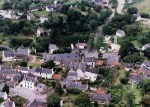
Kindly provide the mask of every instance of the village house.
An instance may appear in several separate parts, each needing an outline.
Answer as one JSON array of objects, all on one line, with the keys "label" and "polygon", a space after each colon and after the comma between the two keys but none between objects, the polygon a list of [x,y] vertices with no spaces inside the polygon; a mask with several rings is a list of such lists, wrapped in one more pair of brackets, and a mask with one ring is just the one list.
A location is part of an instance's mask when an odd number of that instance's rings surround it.
[{"label": "village house", "polygon": [[0,92],[0,98],[4,99],[2,100],[7,100],[8,96],[6,92]]},{"label": "village house", "polygon": [[48,17],[44,16],[41,16],[40,18],[40,22],[43,23],[46,21],[48,21]]},{"label": "village house", "polygon": [[12,66],[0,66],[0,71],[1,75],[5,76],[6,79],[10,79],[16,75],[16,73],[14,69],[13,70]]},{"label": "village house", "polygon": [[5,101],[0,104],[0,107],[16,107],[14,102],[9,99]]},{"label": "village house", "polygon": [[136,16],[136,21],[140,21],[142,18],[140,14],[141,13],[134,14],[135,18]]},{"label": "village house", "polygon": [[140,70],[139,68],[139,73],[142,73],[143,74],[143,78],[150,78],[150,62],[148,61],[144,61],[141,65]]},{"label": "village house", "polygon": [[27,77],[26,75],[20,83],[20,85],[21,87],[33,90],[35,90],[36,86],[37,81],[38,83],[37,77],[35,77],[31,75],[27,75]]},{"label": "village house", "polygon": [[48,88],[45,84],[41,83],[38,83],[36,87],[37,92],[43,93],[47,92],[47,88]]},{"label": "village house", "polygon": [[110,5],[109,4],[109,0],[90,0],[93,2],[97,5],[106,6]]},{"label": "village house", "polygon": [[36,100],[34,100],[34,101],[30,103],[29,107],[47,107],[45,104]]},{"label": "village house", "polygon": [[88,89],[88,85],[87,84],[83,84],[80,82],[75,82],[72,80],[64,79],[66,80],[61,81],[61,84],[64,89],[70,89],[75,88],[79,89],[83,91],[87,91]]},{"label": "village house", "polygon": [[97,79],[98,73],[95,69],[87,69],[84,71],[85,79],[89,80],[93,82]]},{"label": "village house", "polygon": [[45,34],[45,32],[43,28],[38,28],[37,31],[36,35],[37,33],[37,37],[44,36]]},{"label": "village house", "polygon": [[107,105],[109,105],[111,98],[111,94],[108,94],[105,90],[99,89],[92,95],[92,99],[96,101],[100,104]]},{"label": "village house", "polygon": [[142,79],[141,75],[136,72],[131,72],[129,76],[129,83],[138,84]]},{"label": "village house", "polygon": [[86,65],[94,68],[95,66],[95,61],[96,61],[95,57],[85,57],[84,60],[84,62]]},{"label": "village house", "polygon": [[29,72],[35,76],[45,78],[51,79],[53,74],[54,74],[54,73],[53,69],[39,68],[33,68],[32,70],[31,68]]},{"label": "village house", "polygon": [[24,74],[28,74],[29,72],[29,67],[23,67],[17,66],[16,69],[17,72],[20,72]]},{"label": "village house", "polygon": [[87,44],[85,43],[78,43],[74,45],[79,49],[81,49],[81,50],[86,48],[87,46]]},{"label": "village house", "polygon": [[7,10],[9,11],[5,11],[4,18],[13,19],[18,19],[18,18],[15,14],[13,10]]},{"label": "village house", "polygon": [[6,49],[8,50],[3,50],[3,54],[2,61],[7,61],[5,62],[10,61],[14,61],[15,55],[15,53],[13,49]]},{"label": "village house", "polygon": [[53,44],[49,44],[49,53],[52,54],[53,54],[54,51],[59,49],[60,48],[56,46],[58,45]]},{"label": "village house", "polygon": [[29,60],[30,50],[25,48],[22,46],[23,47],[19,47],[17,50],[16,54],[15,55],[15,59],[17,60],[21,60],[28,61]]},{"label": "village house", "polygon": [[53,6],[47,6],[45,7],[47,12],[53,12],[54,10]]},{"label": "village house", "polygon": [[70,80],[76,81],[77,79],[77,72],[72,69],[70,69],[67,76],[67,79]]},{"label": "village house", "polygon": [[35,19],[35,18],[34,14],[30,13],[27,14],[27,19],[30,21],[34,21]]},{"label": "village house", "polygon": [[124,37],[125,36],[125,32],[123,30],[119,30],[119,28],[116,32],[116,36],[120,37]]}]

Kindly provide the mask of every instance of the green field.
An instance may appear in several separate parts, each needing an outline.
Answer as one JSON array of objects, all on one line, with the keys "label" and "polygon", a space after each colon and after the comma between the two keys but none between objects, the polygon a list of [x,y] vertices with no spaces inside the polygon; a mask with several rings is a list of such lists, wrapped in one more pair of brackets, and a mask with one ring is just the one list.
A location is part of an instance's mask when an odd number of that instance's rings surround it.
[{"label": "green field", "polygon": [[142,46],[142,44],[136,40],[132,41],[131,41],[134,45],[136,48],[141,48]]},{"label": "green field", "polygon": [[68,1],[64,3],[64,5],[68,5],[73,4],[76,2],[80,2],[82,0],[66,0]]},{"label": "green field", "polygon": [[133,0],[133,4],[129,5],[126,5],[126,7],[137,7],[140,13],[146,13],[150,14],[150,0]]},{"label": "green field", "polygon": [[44,10],[42,11],[38,11],[32,12],[35,14],[39,16],[48,16],[49,12],[48,12]]},{"label": "green field", "polygon": [[3,1],[4,0],[0,0],[0,9],[2,7]]}]

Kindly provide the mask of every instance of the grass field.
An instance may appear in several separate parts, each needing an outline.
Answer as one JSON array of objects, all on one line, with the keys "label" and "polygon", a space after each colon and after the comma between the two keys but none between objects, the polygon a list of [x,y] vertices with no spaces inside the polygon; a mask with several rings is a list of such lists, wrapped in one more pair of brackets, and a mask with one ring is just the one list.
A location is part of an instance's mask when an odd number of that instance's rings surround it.
[{"label": "grass field", "polygon": [[136,48],[141,48],[142,46],[143,45],[136,40],[133,41],[131,41],[134,45]]},{"label": "grass field", "polygon": [[2,7],[3,1],[4,0],[0,0],[0,9]]},{"label": "grass field", "polygon": [[133,4],[129,5],[126,6],[129,7],[137,7],[140,13],[146,13],[150,14],[150,0],[133,0]]},{"label": "grass field", "polygon": [[48,16],[49,12],[48,12],[44,10],[42,11],[36,11],[33,13],[39,16]]},{"label": "grass field", "polygon": [[120,83],[120,78],[124,77],[125,76],[124,72],[125,74],[125,70],[120,70],[118,76],[115,81],[114,84],[114,85],[118,85],[122,83]]},{"label": "grass field", "polygon": [[79,2],[82,0],[68,0],[68,1],[63,4],[66,5],[73,4],[78,1]]}]

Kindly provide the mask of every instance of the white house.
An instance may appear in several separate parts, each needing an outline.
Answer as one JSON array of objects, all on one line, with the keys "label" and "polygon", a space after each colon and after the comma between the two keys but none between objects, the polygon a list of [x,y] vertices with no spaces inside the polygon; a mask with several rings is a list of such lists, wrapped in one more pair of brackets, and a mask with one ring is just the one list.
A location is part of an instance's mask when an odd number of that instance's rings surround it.
[{"label": "white house", "polygon": [[7,61],[5,62],[10,61],[14,61],[15,55],[15,53],[13,49],[9,49],[7,50],[3,50],[3,54],[2,61]]},{"label": "white house", "polygon": [[77,43],[75,46],[79,49],[85,49],[87,46],[87,44],[85,43]]},{"label": "white house", "polygon": [[5,101],[0,104],[0,107],[16,107],[14,102],[9,99]]},{"label": "white house", "polygon": [[9,97],[8,96],[6,92],[0,92],[0,98],[3,98],[1,99],[5,100]]},{"label": "white house", "polygon": [[116,32],[116,36],[120,37],[124,37],[125,36],[125,32],[123,30],[119,30],[119,28]]},{"label": "white house", "polygon": [[46,11],[49,12],[54,10],[55,9],[51,6],[46,6]]},{"label": "white house", "polygon": [[141,13],[134,14],[135,18],[136,16],[136,21],[140,21],[142,18],[140,14]]},{"label": "white house", "polygon": [[20,85],[21,87],[33,90],[36,88],[35,86],[37,82],[37,78],[32,76],[25,76],[24,78],[20,83]]},{"label": "white house", "polygon": [[85,76],[85,79],[87,79],[93,82],[97,79],[98,74],[93,72],[86,71],[84,72]]},{"label": "white house", "polygon": [[45,78],[51,79],[53,74],[54,74],[54,73],[53,69],[40,68],[36,68],[33,72],[30,72],[35,76]]},{"label": "white house", "polygon": [[38,28],[37,31],[36,35],[37,33],[37,37],[41,37],[40,36],[45,33],[44,32],[43,28]]},{"label": "white house", "polygon": [[48,17],[42,16],[40,18],[40,22],[43,23],[46,21],[48,21]]},{"label": "white house", "polygon": [[49,53],[52,54],[53,54],[53,51],[60,49],[56,46],[58,45],[53,44],[49,44]]},{"label": "white house", "polygon": [[95,57],[85,57],[84,60],[84,62],[86,65],[94,68],[95,66],[95,61],[96,61]]},{"label": "white house", "polygon": [[25,74],[28,74],[29,72],[29,67],[22,67],[18,66],[16,69],[17,72],[21,72]]},{"label": "white house", "polygon": [[77,69],[77,80],[84,80],[85,76],[83,71],[79,69]]},{"label": "white house", "polygon": [[14,19],[18,19],[13,10],[9,10],[5,12],[4,17],[5,18]]}]

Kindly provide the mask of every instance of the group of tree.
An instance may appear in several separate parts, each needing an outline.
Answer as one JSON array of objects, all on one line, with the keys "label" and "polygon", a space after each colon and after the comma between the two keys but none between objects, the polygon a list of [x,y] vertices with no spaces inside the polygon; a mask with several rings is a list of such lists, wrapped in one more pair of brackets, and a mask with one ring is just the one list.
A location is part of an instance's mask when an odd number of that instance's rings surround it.
[{"label": "group of tree", "polygon": [[41,67],[51,69],[54,67],[55,67],[55,65],[54,61],[50,60],[49,60],[45,62],[41,65]]}]

